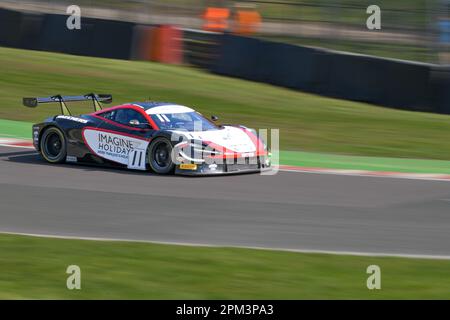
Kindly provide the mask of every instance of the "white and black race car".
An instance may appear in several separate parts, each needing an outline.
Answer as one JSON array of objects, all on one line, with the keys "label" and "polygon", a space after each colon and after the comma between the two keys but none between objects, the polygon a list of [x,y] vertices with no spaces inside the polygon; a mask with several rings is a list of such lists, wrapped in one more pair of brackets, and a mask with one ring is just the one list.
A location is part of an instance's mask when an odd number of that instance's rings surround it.
[{"label": "white and black race car", "polygon": [[[159,174],[175,173],[179,174],[200,175],[251,172],[257,172],[270,169],[270,155],[266,145],[257,135],[255,131],[239,125],[216,125],[217,117],[212,116],[211,121],[189,107],[167,102],[137,102],[124,104],[102,110],[101,103],[110,103],[112,99],[111,95],[102,95],[88,94],[83,96],[63,96],[59,95],[43,98],[23,98],[23,104],[28,107],[35,107],[39,104],[55,102],[60,104],[61,114],[48,118],[44,122],[33,125],[33,144],[44,159],[51,163],[74,162],[116,166],[140,170],[151,170]],[[67,107],[66,101],[92,101],[95,110],[93,113],[73,116]]]}]

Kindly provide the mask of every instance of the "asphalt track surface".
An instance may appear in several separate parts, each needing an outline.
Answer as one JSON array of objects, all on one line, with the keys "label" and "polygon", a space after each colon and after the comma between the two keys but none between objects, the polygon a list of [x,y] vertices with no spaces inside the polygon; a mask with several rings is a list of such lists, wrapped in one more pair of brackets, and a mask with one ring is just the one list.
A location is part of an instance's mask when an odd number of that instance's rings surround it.
[{"label": "asphalt track surface", "polygon": [[0,231],[61,236],[140,240],[162,242],[292,249],[297,250],[356,252],[360,253],[450,256],[450,182],[317,174],[293,172],[280,172],[272,177],[254,174],[213,177],[195,177],[159,176],[148,173],[69,164],[51,165],[42,160],[34,150],[0,146]]}]

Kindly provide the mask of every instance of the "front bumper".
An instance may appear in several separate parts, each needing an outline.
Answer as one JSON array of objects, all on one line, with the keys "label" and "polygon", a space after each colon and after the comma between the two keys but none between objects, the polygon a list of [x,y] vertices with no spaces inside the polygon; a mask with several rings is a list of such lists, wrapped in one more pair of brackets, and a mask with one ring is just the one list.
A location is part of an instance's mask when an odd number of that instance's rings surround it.
[{"label": "front bumper", "polygon": [[231,163],[222,163],[218,164],[214,163],[210,164],[206,163],[198,163],[182,164],[176,165],[175,174],[183,175],[196,176],[215,175],[236,174],[257,172],[261,172],[271,170],[270,161],[266,161],[267,157],[260,157],[256,163],[241,163],[237,162]]}]

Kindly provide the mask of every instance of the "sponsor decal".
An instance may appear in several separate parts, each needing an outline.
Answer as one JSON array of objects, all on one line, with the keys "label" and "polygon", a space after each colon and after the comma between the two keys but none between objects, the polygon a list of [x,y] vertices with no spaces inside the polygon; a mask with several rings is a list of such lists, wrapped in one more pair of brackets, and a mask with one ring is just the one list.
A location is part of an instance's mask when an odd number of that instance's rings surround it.
[{"label": "sponsor decal", "polygon": [[128,159],[128,169],[146,170],[146,150],[138,149],[133,149],[132,151],[131,149]]},{"label": "sponsor decal", "polygon": [[77,157],[73,156],[66,156],[66,162],[77,162]]},{"label": "sponsor decal", "polygon": [[192,139],[199,140],[208,141],[231,151],[231,155],[234,152],[250,154],[248,156],[252,156],[251,154],[257,152],[256,147],[249,136],[242,130],[238,128],[226,126],[223,129],[207,131],[199,131],[187,132],[179,130],[174,130],[172,133],[172,141],[178,141],[180,137],[185,141],[188,142]]},{"label": "sponsor decal", "polygon": [[179,167],[180,169],[185,170],[196,170],[197,168],[197,164],[180,164]]},{"label": "sponsor decal", "polygon": [[136,149],[146,150],[149,142],[145,140],[116,133],[94,129],[85,129],[83,132],[84,138],[90,149],[97,155],[106,159],[120,163],[125,165],[129,165],[129,157],[133,150]]},{"label": "sponsor decal", "polygon": [[77,122],[85,124],[89,121],[88,120],[72,116],[61,115],[56,117],[58,118],[56,119],[64,119]]}]

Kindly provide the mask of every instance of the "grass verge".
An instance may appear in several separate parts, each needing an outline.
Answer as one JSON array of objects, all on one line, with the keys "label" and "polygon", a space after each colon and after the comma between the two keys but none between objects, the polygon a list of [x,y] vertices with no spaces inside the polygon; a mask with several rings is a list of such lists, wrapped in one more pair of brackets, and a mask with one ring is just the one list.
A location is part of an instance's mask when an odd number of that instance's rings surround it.
[{"label": "grass verge", "polygon": [[[91,92],[113,93],[116,104],[149,99],[167,101],[193,106],[205,115],[218,114],[224,123],[239,123],[256,128],[280,128],[280,149],[285,150],[369,156],[450,160],[450,145],[447,140],[450,135],[450,116],[396,110],[360,103],[322,97],[264,84],[218,76],[190,68],[147,62],[126,61],[75,56],[44,52],[0,48],[0,63],[2,67],[0,78],[0,118],[33,122],[38,121],[57,112],[58,106],[44,105],[34,109],[27,109],[20,104],[23,96],[46,96],[58,93],[70,95]],[[92,106],[72,106],[75,113],[87,112]]]},{"label": "grass verge", "polygon": [[[9,235],[2,234],[0,238],[0,267],[0,299],[221,299],[383,299],[387,298],[402,299],[448,299],[450,295],[450,282],[442,280],[450,278],[450,260],[437,260],[310,254],[250,249],[197,247],[138,243],[56,239]],[[368,290],[366,286],[366,268],[374,264],[381,267],[381,290]],[[81,269],[81,290],[67,290],[66,285],[66,270],[69,265],[78,265]]]}]

